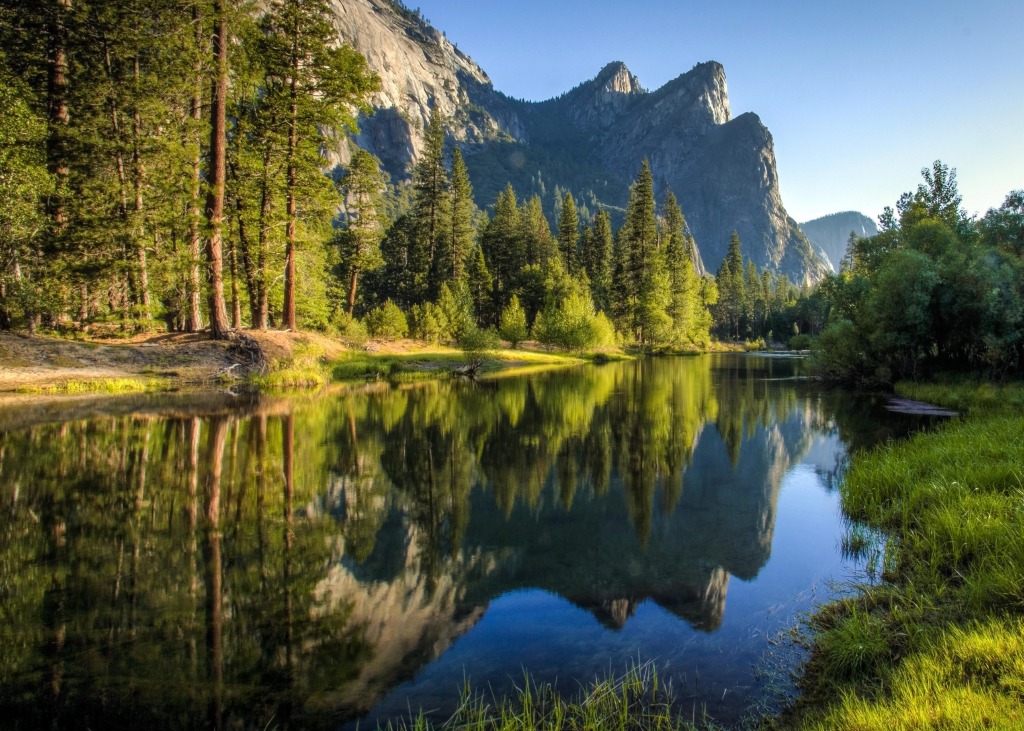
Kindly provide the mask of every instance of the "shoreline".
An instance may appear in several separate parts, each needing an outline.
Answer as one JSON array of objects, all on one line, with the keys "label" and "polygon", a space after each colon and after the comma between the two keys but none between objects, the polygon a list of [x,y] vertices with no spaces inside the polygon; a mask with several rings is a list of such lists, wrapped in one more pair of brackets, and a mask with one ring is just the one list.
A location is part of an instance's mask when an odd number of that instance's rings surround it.
[{"label": "shoreline", "polygon": [[[366,343],[363,347],[352,347],[337,339],[309,332],[242,331],[245,337],[241,347],[238,340],[212,341],[204,334],[150,334],[124,339],[74,339],[0,331],[0,404],[44,399],[189,390],[216,391],[234,385],[251,385],[260,390],[322,386],[327,384],[382,380],[398,383],[462,374],[486,377],[615,360],[626,360],[635,357],[619,351],[576,354],[553,351],[530,343],[519,349],[500,349],[470,354],[458,349],[411,340]],[[259,349],[254,358],[252,342]]]}]

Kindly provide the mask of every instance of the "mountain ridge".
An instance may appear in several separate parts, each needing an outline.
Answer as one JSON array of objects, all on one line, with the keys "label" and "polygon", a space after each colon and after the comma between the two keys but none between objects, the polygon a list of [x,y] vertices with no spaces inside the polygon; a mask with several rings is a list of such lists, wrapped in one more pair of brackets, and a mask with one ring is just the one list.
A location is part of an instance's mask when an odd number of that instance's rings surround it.
[{"label": "mountain ridge", "polygon": [[[715,61],[704,61],[654,91],[648,91],[622,61],[610,61],[592,78],[551,99],[536,102],[513,99],[496,90],[484,70],[418,14],[391,0],[332,0],[340,37],[366,56],[370,67],[382,77],[382,90],[370,101],[376,114],[361,118],[356,144],[374,153],[395,181],[406,179],[422,148],[423,130],[435,104],[448,121],[448,138],[463,149],[478,202],[486,207],[509,182],[521,198],[540,194],[547,216],[553,221],[562,193],[573,192],[584,219],[602,207],[621,217],[631,183],[645,158],[650,162],[659,201],[669,189],[677,195],[704,262],[713,272],[724,258],[732,230],[739,234],[746,255],[758,265],[804,282],[818,281],[829,269],[785,210],[778,189],[778,176],[771,134],[756,115],[748,113],[732,118],[724,68]],[[347,163],[347,152],[339,149],[335,162]]]}]

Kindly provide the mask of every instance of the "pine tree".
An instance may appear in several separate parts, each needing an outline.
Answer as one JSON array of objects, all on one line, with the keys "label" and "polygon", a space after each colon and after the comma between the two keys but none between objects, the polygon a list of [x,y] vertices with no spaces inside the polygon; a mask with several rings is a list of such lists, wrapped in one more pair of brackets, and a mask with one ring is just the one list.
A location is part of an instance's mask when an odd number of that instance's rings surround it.
[{"label": "pine tree", "polygon": [[581,256],[583,268],[590,282],[593,301],[598,311],[611,312],[611,277],[613,257],[613,236],[610,216],[603,208],[595,216],[592,225],[587,228],[582,239]]},{"label": "pine tree", "polygon": [[354,132],[356,128],[351,109],[379,85],[379,80],[367,70],[365,59],[348,46],[337,44],[337,35],[330,20],[330,8],[325,0],[276,0],[264,18],[267,76],[272,82],[271,90],[284,110],[283,118],[287,131],[286,156],[286,226],[283,327],[296,330],[296,253],[298,245],[299,196],[306,202],[311,196],[311,187],[321,189],[313,195],[325,195],[328,188],[326,176],[307,175],[322,164],[321,152],[328,128],[337,133]]},{"label": "pine tree", "polygon": [[566,192],[562,200],[561,209],[558,221],[558,237],[559,247],[565,269],[570,276],[574,276],[578,274],[581,268],[579,248],[579,221],[575,202],[570,192]]},{"label": "pine tree", "polygon": [[625,222],[619,233],[618,252],[616,267],[615,297],[614,308],[620,327],[629,332],[640,342],[650,342],[650,338],[644,335],[644,326],[659,328],[661,318],[657,316],[658,306],[655,302],[662,288],[663,262],[657,254],[658,236],[652,175],[648,161],[644,159],[637,178],[631,187]]},{"label": "pine tree", "polygon": [[229,44],[226,0],[214,0],[212,50],[215,71],[211,82],[210,127],[210,138],[207,168],[208,191],[206,205],[206,219],[209,232],[206,242],[206,252],[210,333],[212,339],[225,339],[229,332],[223,288],[223,263],[222,248],[224,208],[226,139],[226,108],[228,89],[228,48]]},{"label": "pine tree", "polygon": [[481,241],[481,246],[493,280],[493,308],[498,312],[506,306],[514,290],[519,273],[526,263],[526,256],[520,212],[513,189],[510,184],[499,194],[495,203],[493,216],[484,228]]},{"label": "pine tree", "polygon": [[481,245],[474,245],[467,262],[466,271],[466,279],[479,324],[486,325],[492,324],[493,316],[492,298],[493,292],[493,279],[487,266]]},{"label": "pine tree", "polygon": [[341,248],[342,265],[348,274],[347,310],[350,317],[354,313],[358,278],[361,272],[374,270],[384,264],[380,249],[385,227],[383,192],[387,183],[374,156],[361,149],[354,154],[347,173],[341,182],[345,203],[346,228],[339,237]]},{"label": "pine tree", "polygon": [[672,320],[673,342],[680,345],[696,342],[704,342],[709,338],[706,329],[706,318],[701,317],[700,283],[690,253],[693,249],[692,237],[687,232],[685,219],[673,192],[668,192],[664,203],[665,227],[665,259],[670,285],[670,301],[668,313]]},{"label": "pine tree", "polygon": [[544,213],[542,201],[538,195],[534,195],[521,206],[520,213],[522,228],[521,234],[523,242],[525,259],[520,266],[532,265],[546,266],[553,256],[557,255],[557,244],[551,233],[550,225]]},{"label": "pine tree", "polygon": [[425,133],[425,147],[414,169],[413,176],[413,188],[414,192],[413,215],[417,225],[416,237],[409,261],[412,272],[415,292],[412,299],[416,302],[436,299],[440,292],[440,286],[449,275],[453,265],[449,237],[453,230],[451,218],[451,190],[444,159],[445,129],[439,109],[434,106]]},{"label": "pine tree", "polygon": [[741,244],[738,234],[734,231],[731,236],[727,255],[719,269],[716,278],[718,297],[716,312],[716,322],[726,337],[739,338],[741,324],[746,305],[746,295],[744,283],[744,269]]},{"label": "pine tree", "polygon": [[446,239],[447,249],[442,270],[452,281],[462,280],[466,275],[466,265],[473,248],[475,236],[473,220],[476,209],[473,199],[472,185],[460,150],[457,146],[454,150],[451,171],[451,232]]}]

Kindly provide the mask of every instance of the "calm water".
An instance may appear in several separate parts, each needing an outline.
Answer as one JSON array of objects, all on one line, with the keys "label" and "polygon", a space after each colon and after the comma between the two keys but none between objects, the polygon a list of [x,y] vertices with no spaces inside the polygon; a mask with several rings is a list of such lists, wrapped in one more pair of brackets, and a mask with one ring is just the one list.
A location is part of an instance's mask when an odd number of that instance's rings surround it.
[{"label": "calm water", "polygon": [[767,642],[858,569],[840,556],[842,528],[834,482],[848,450],[913,429],[910,417],[886,414],[873,399],[817,389],[798,378],[802,363],[792,359],[732,355],[649,360],[483,382],[444,382],[399,389],[380,387],[290,398],[208,396],[128,400],[78,404],[65,422],[41,410],[0,411],[0,718],[13,727],[288,728],[366,726],[422,709],[445,718],[465,681],[499,694],[523,683],[523,671],[572,693],[582,682],[650,660],[676,688],[682,710],[732,722],[770,694],[793,660]]}]

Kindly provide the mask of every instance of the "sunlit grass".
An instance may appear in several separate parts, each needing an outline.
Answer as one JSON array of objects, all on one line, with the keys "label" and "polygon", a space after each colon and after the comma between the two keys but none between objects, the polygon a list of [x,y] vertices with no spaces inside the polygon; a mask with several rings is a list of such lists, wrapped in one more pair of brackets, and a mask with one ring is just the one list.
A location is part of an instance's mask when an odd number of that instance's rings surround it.
[{"label": "sunlit grass", "polygon": [[110,378],[71,380],[62,381],[58,383],[45,385],[25,385],[18,387],[16,393],[29,394],[53,394],[66,395],[97,394],[122,394],[152,392],[168,390],[172,388],[171,381],[163,379],[120,377],[122,378]]},{"label": "sunlit grass", "polygon": [[327,384],[331,380],[324,349],[318,345],[310,343],[296,345],[289,357],[272,364],[269,371],[265,374],[252,376],[250,381],[259,388],[268,390],[306,388],[316,388]]},{"label": "sunlit grass", "polygon": [[858,526],[881,530],[885,537],[882,562],[885,585],[864,587],[858,595],[824,609],[813,621],[818,632],[804,684],[805,702],[784,726],[815,729],[1024,729],[1024,415],[1024,386],[960,383],[900,386],[900,395],[957,409],[964,415],[932,431],[854,457],[841,489],[844,509]]},{"label": "sunlit grass", "polygon": [[571,355],[563,353],[513,349],[499,349],[471,352],[437,346],[436,349],[426,349],[400,353],[350,351],[341,357],[333,359],[328,366],[330,378],[336,381],[359,380],[382,380],[395,383],[403,383],[448,376],[474,364],[474,375],[491,377],[534,372],[540,369],[578,365],[583,363],[630,359],[627,355],[615,353],[595,353]]}]

